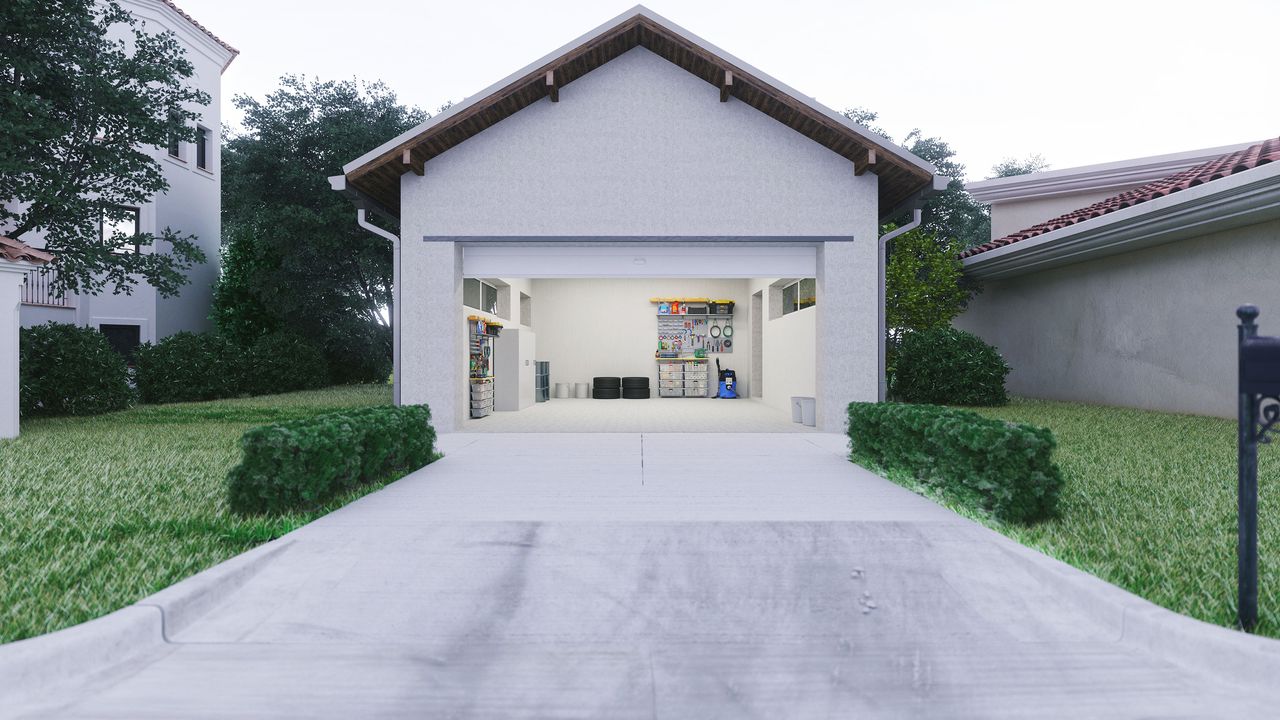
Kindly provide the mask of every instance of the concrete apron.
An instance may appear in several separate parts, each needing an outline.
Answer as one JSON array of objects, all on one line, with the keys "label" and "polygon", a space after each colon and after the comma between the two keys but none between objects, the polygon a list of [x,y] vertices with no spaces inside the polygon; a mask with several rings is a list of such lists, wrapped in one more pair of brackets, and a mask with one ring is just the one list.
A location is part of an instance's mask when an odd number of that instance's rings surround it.
[{"label": "concrete apron", "polygon": [[[1277,697],[1263,678],[1280,666],[1279,645],[1181,618],[1015,544],[846,462],[839,436],[444,436],[448,458],[290,535],[172,588],[123,612],[147,610],[165,619],[161,640],[141,643],[133,656],[69,674],[33,698],[30,714],[72,717],[278,716],[575,717],[1090,717],[1266,715]],[[1211,666],[1233,674],[1246,659],[1258,667],[1245,693],[1196,662],[1217,655]],[[58,634],[0,648],[0,672],[25,644],[29,655]]]}]

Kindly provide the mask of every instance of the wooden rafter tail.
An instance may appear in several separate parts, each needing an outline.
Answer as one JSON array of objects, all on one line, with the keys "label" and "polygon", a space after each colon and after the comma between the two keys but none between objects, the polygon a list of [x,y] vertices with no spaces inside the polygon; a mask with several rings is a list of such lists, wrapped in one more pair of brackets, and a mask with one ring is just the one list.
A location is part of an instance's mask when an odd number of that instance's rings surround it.
[{"label": "wooden rafter tail", "polygon": [[547,95],[552,102],[558,102],[558,88],[555,77],[555,70],[547,70],[545,76],[545,83]]},{"label": "wooden rafter tail", "polygon": [[405,148],[402,152],[402,164],[406,171],[411,170],[418,176],[424,175],[424,162],[419,156],[415,154],[411,148]]},{"label": "wooden rafter tail", "polygon": [[877,159],[875,148],[866,149],[866,154],[855,160],[855,175],[859,176],[870,170],[875,172],[875,164]]},{"label": "wooden rafter tail", "polygon": [[727,102],[731,94],[734,79],[732,70],[725,70],[723,79],[720,90],[720,102]]}]

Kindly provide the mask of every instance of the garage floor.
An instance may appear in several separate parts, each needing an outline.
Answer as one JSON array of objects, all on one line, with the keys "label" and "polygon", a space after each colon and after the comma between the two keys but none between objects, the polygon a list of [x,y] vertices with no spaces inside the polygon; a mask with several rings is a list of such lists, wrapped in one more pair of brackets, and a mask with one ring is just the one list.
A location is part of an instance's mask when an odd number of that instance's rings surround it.
[{"label": "garage floor", "polygon": [[679,398],[654,398],[647,400],[611,400],[553,399],[520,411],[496,412],[486,418],[464,421],[462,432],[512,432],[581,433],[622,432],[627,433],[702,432],[739,433],[815,432],[812,428],[791,421],[790,415],[754,399],[741,398],[734,400]]}]

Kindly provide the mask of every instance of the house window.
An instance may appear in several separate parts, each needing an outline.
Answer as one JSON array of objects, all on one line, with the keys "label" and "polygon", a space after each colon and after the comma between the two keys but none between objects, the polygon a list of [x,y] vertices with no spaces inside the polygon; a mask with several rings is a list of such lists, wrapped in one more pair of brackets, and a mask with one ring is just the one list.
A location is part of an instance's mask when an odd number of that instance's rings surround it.
[{"label": "house window", "polygon": [[169,120],[171,128],[168,140],[168,155],[174,158],[181,159],[181,143],[178,129],[182,125],[180,116],[175,112],[169,113]]},{"label": "house window", "polygon": [[138,208],[121,206],[112,208],[104,212],[100,225],[101,239],[104,245],[114,245],[113,253],[141,253],[141,245],[138,239],[140,232]]},{"label": "house window", "polygon": [[209,132],[207,128],[197,126],[196,133],[196,142],[195,146],[196,154],[196,166],[201,169],[209,170],[208,157],[208,136]]},{"label": "house window", "polygon": [[806,278],[784,286],[782,290],[782,315],[788,314],[816,305],[816,278]]},{"label": "house window", "polygon": [[498,292],[496,287],[477,279],[467,277],[464,281],[464,305],[492,314],[497,315]]},{"label": "house window", "polygon": [[110,347],[132,364],[137,350],[141,344],[140,326],[135,324],[100,324],[98,329],[106,338]]}]

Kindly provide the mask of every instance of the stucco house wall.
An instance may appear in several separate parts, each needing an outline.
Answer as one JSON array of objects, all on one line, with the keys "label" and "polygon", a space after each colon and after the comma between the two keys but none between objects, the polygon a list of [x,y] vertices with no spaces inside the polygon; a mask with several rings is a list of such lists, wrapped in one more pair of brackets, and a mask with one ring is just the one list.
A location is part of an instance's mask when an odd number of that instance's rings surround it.
[{"label": "stucco house wall", "polygon": [[1100,190],[1002,201],[991,204],[990,214],[991,222],[991,239],[1001,238],[1067,212],[1096,203],[1129,188]]},{"label": "stucco house wall", "polygon": [[[461,304],[461,255],[458,243],[429,239],[444,236],[584,236],[606,240],[611,236],[843,236],[852,242],[829,242],[819,251],[819,303],[816,318],[820,423],[833,431],[842,427],[845,402],[876,399],[876,278],[877,178],[871,173],[856,177],[850,161],[737,100],[720,103],[717,88],[638,47],[562,88],[559,103],[541,100],[427,162],[423,176],[407,173],[401,179],[402,282],[402,403],[429,402],[436,418],[461,422],[465,387],[462,364],[441,359],[455,358],[466,331],[456,311]],[[551,320],[539,315],[534,325]]]},{"label": "stucco house wall", "polygon": [[1262,334],[1280,334],[1280,287],[1274,273],[1280,266],[1280,221],[1269,221],[1049,270],[984,282],[984,290],[954,325],[977,334],[1000,349],[1011,367],[1007,389],[1017,395],[1234,418],[1236,410],[1236,307],[1250,302],[1263,308],[1259,321]]},{"label": "stucco house wall", "polygon": [[[70,302],[72,309],[23,304],[20,317],[24,327],[52,321],[69,322],[96,327],[102,324],[137,324],[141,341],[156,341],[181,330],[202,331],[210,329],[209,312],[213,285],[219,276],[221,235],[220,150],[221,124],[221,73],[235,55],[163,0],[121,0],[121,6],[133,15],[148,33],[173,32],[195,70],[188,84],[211,95],[209,105],[189,107],[201,115],[198,124],[208,130],[207,169],[196,168],[196,151],[193,143],[181,143],[179,158],[170,157],[166,147],[139,148],[158,162],[170,189],[139,207],[139,232],[159,234],[167,227],[182,235],[195,235],[208,260],[191,268],[187,274],[189,281],[175,297],[162,297],[148,283],[140,283],[128,294],[116,294],[110,285],[100,295],[73,297]],[[21,238],[34,247],[44,247],[44,236],[39,233],[30,233]],[[111,35],[118,40],[130,38],[123,26],[114,27]],[[160,242],[143,252],[170,252],[168,243]]]}]

